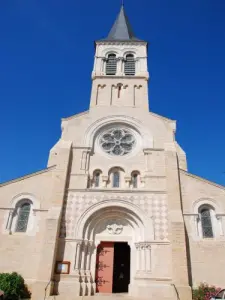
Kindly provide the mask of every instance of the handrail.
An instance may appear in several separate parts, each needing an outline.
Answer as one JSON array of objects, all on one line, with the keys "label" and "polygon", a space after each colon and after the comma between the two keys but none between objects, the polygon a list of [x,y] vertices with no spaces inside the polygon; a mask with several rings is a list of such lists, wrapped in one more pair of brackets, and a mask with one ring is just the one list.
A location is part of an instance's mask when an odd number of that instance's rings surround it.
[{"label": "handrail", "polygon": [[175,285],[175,284],[172,283],[171,285],[174,287],[177,297],[178,300],[180,300],[179,294],[177,289]]},{"label": "handrail", "polygon": [[45,289],[45,291],[44,300],[46,299],[46,292],[48,287],[52,281],[53,280],[49,280],[49,281],[46,286]]}]

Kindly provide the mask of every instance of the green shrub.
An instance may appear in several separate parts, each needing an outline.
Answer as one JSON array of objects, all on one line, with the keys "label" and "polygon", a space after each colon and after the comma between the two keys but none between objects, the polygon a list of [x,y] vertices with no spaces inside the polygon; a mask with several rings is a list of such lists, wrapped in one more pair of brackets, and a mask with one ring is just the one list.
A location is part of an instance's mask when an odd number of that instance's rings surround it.
[{"label": "green shrub", "polygon": [[221,288],[213,286],[211,286],[205,283],[201,283],[199,287],[194,289],[193,290],[192,292],[193,300],[208,300],[212,297],[216,295],[221,289]]},{"label": "green shrub", "polygon": [[0,273],[0,291],[1,289],[4,293],[7,300],[15,300],[25,298],[30,298],[30,294],[22,276],[14,272],[10,274],[8,273]]}]

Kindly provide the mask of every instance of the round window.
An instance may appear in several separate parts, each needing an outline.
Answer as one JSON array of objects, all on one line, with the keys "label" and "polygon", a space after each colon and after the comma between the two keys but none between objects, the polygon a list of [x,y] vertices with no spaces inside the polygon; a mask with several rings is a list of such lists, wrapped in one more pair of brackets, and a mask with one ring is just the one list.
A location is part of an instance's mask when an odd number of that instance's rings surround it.
[{"label": "round window", "polygon": [[122,156],[123,156],[131,152],[134,148],[136,144],[136,140],[134,135],[133,134],[129,129],[125,128],[111,128],[103,133],[99,139],[99,143],[104,152],[105,152],[111,155]]}]

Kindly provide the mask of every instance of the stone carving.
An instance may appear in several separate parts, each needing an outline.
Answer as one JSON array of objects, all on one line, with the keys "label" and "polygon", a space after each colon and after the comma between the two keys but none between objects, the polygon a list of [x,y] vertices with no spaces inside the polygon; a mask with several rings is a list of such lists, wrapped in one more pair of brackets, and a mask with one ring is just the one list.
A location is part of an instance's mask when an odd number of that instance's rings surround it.
[{"label": "stone carving", "polygon": [[134,136],[129,129],[125,128],[113,128],[103,133],[103,134],[100,139],[100,145],[105,152],[111,155],[122,156],[127,154],[131,152],[133,149],[135,145],[136,141]]},{"label": "stone carving", "polygon": [[123,225],[121,224],[116,220],[112,220],[106,227],[107,232],[110,234],[118,235],[122,233],[123,229]]}]

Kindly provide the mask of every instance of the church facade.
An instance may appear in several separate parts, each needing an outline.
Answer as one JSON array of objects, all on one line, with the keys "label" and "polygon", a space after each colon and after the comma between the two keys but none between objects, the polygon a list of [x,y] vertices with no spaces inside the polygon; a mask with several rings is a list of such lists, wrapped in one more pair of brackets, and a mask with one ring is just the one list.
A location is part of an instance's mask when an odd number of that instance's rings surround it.
[{"label": "church facade", "polygon": [[95,42],[96,50],[92,75],[92,89],[89,110],[62,120],[62,136],[50,151],[48,165],[46,169],[0,185],[0,272],[18,272],[24,277],[32,293],[32,299],[44,299],[45,292],[49,295],[57,294],[60,299],[74,299],[79,296],[91,296],[97,294],[126,293],[136,299],[171,299],[191,300],[191,286],[196,286],[202,282],[223,286],[225,281],[225,188],[212,182],[191,174],[187,170],[186,155],[175,139],[176,122],[149,111],[148,92],[147,42],[135,37],[122,6],[118,16],[107,38]]}]

